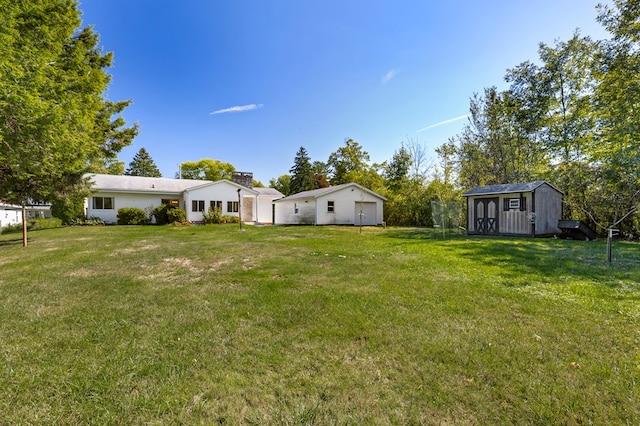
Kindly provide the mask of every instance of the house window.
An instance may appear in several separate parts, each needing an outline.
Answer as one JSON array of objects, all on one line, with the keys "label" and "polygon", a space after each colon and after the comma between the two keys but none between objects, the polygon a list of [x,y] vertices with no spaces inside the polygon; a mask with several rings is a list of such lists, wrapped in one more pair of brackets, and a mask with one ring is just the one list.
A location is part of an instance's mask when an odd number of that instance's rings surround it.
[{"label": "house window", "polygon": [[114,201],[112,197],[93,197],[93,209],[108,210],[113,210],[114,208]]},{"label": "house window", "polygon": [[162,199],[161,202],[161,204],[174,207],[179,207],[179,200],[177,199]]},{"label": "house window", "polygon": [[298,214],[299,212],[299,208],[298,203],[294,203],[294,214]]},{"label": "house window", "polygon": [[204,207],[205,203],[204,200],[192,200],[192,212],[200,212],[204,211]]},{"label": "house window", "polygon": [[217,200],[215,201],[210,201],[210,208],[216,210],[222,210],[222,201],[217,201]]},{"label": "house window", "polygon": [[509,210],[519,210],[520,208],[520,198],[510,198],[509,201]]},{"label": "house window", "polygon": [[328,201],[327,204],[327,212],[330,213],[334,213],[335,206],[334,201]]},{"label": "house window", "polygon": [[239,202],[235,201],[228,201],[227,204],[227,212],[231,213],[232,212],[238,212],[239,210]]}]

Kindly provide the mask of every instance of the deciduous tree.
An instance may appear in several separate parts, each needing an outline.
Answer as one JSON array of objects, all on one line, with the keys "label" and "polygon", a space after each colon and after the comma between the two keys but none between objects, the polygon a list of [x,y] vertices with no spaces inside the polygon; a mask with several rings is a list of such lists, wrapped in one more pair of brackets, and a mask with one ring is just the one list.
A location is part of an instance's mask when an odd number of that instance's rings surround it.
[{"label": "deciduous tree", "polygon": [[[121,149],[129,144],[137,133],[137,126],[126,128],[124,120],[119,115],[129,103],[105,101],[104,94],[111,79],[106,70],[111,66],[112,54],[103,52],[98,45],[98,37],[91,27],[79,28],[81,21],[77,3],[72,0],[50,0],[24,1],[0,0],[2,23],[0,27],[0,166],[0,198],[8,202],[23,205],[30,201],[52,201],[68,193],[79,191],[87,186],[82,175],[89,170],[89,165],[98,158],[114,158]],[[27,243],[25,227],[23,242]]]},{"label": "deciduous tree", "polygon": [[236,169],[232,164],[213,159],[202,159],[195,162],[183,162],[180,166],[180,171],[176,177],[185,179],[206,180],[216,181],[224,179],[231,180]]}]

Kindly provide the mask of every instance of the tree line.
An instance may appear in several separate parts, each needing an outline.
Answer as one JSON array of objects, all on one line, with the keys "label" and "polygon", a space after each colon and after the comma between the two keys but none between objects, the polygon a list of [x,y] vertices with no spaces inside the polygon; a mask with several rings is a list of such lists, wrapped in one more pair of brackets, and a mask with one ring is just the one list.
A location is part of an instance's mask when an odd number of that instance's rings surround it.
[{"label": "tree line", "polygon": [[[299,148],[289,173],[271,180],[270,185],[287,194],[354,181],[386,197],[385,218],[392,225],[432,226],[431,199],[443,202],[459,201],[464,190],[483,185],[547,179],[565,193],[565,217],[585,220],[600,231],[615,226],[630,235],[640,235],[640,113],[640,27],[636,24],[640,11],[639,0],[614,0],[611,6],[598,6],[597,19],[611,36],[605,40],[593,40],[576,32],[571,40],[539,45],[538,62],[526,61],[506,71],[507,90],[490,87],[471,97],[469,119],[463,131],[436,149],[437,164],[427,156],[423,145],[408,139],[387,162],[371,164],[369,155],[357,141],[349,139],[324,161],[312,161],[304,147]],[[51,201],[57,217],[73,216],[89,190],[83,176],[86,172],[154,176],[161,174],[143,147],[126,169],[116,155],[132,142],[138,131],[138,125],[127,125],[121,115],[131,101],[111,101],[103,97],[109,84],[112,54],[103,52],[92,27],[81,27],[80,12],[76,0],[53,0],[20,1],[0,0],[4,23],[0,27],[0,177],[0,200],[22,206],[31,201]],[[205,159],[181,164],[180,177],[213,180],[228,178],[236,168],[218,160]]]},{"label": "tree line", "polygon": [[584,220],[600,232],[610,227],[618,228],[628,235],[640,236],[640,216],[637,211],[640,199],[640,28],[636,23],[640,14],[640,3],[636,0],[615,0],[612,6],[598,6],[597,19],[612,37],[605,40],[593,40],[577,31],[569,41],[558,41],[553,45],[539,44],[538,62],[526,61],[508,70],[504,76],[509,88],[499,91],[495,86],[471,97],[469,119],[463,131],[438,149],[439,156],[451,166],[458,187],[467,189],[475,186],[541,180],[548,180],[564,192],[564,214],[566,218]]}]

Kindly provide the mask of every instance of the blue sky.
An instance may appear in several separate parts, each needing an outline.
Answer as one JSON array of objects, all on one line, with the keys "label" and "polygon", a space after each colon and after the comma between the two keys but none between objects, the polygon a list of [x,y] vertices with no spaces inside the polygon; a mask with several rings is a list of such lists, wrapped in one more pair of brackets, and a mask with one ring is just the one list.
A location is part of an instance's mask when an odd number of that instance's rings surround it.
[{"label": "blue sky", "polygon": [[239,170],[251,172],[267,186],[270,179],[289,172],[299,146],[304,146],[313,160],[324,161],[350,137],[360,143],[374,162],[388,161],[404,140],[423,144],[435,160],[435,148],[462,131],[472,94],[494,85],[503,90],[505,71],[526,60],[536,61],[538,44],[570,39],[576,29],[598,40],[607,36],[595,20],[597,0],[442,0],[438,1],[372,0],[185,0],[177,2],[142,0],[85,0],[80,2],[84,25],[93,25],[105,50],[114,52],[114,65],[109,71],[113,79],[106,97],[115,101],[130,99],[134,102],[123,114],[127,122],[140,124],[140,136],[118,156],[127,165],[139,149],[145,146],[165,177],[174,177],[180,162],[211,158],[231,163]]}]

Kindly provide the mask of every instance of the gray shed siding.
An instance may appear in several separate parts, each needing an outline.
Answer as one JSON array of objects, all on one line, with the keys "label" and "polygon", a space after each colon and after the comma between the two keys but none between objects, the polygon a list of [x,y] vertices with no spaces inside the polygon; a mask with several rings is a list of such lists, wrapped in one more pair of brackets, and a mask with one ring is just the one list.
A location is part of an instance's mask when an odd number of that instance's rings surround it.
[{"label": "gray shed siding", "polygon": [[[493,193],[490,188],[485,194],[481,188],[476,188],[465,194],[467,201],[467,234],[481,234],[527,236],[541,236],[558,234],[562,231],[557,227],[558,222],[562,217],[562,193],[544,181],[530,184],[514,185],[504,185],[505,188],[517,188],[522,191],[500,193],[499,188]],[[495,221],[495,227],[488,227],[482,228],[485,215]],[[518,208],[510,206],[510,200],[518,204]],[[536,215],[534,220],[530,220],[532,212]]]}]

